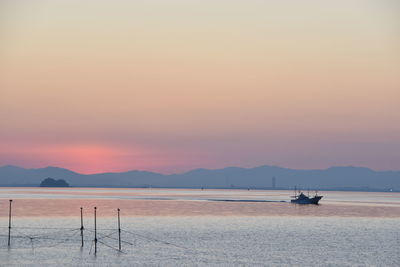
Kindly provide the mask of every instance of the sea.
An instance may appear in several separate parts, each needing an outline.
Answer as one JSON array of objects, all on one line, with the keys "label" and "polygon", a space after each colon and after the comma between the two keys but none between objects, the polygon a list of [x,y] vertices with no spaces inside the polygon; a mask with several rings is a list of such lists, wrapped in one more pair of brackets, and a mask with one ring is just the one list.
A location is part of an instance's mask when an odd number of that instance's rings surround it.
[{"label": "sea", "polygon": [[108,188],[20,188],[0,188],[0,266],[400,266],[400,193],[380,192],[348,192],[322,191],[317,193],[323,197],[319,205],[301,205],[289,203],[293,192],[281,190],[241,190],[237,189],[223,190],[204,189]]}]

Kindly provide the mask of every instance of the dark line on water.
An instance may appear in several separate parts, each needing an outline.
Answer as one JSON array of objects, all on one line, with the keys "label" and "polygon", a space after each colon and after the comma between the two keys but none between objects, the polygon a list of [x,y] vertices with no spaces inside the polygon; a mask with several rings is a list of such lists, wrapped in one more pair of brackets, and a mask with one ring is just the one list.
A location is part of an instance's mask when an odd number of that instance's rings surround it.
[{"label": "dark line on water", "polygon": [[288,201],[280,201],[264,200],[250,200],[234,199],[206,199],[207,201],[211,201],[228,202],[265,202],[282,203],[288,203]]}]

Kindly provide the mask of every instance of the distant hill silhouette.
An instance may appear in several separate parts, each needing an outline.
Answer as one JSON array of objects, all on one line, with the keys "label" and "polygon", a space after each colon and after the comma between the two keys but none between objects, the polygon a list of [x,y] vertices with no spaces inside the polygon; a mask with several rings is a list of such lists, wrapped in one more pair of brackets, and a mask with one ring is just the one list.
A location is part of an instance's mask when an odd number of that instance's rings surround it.
[{"label": "distant hill silhouette", "polygon": [[49,178],[44,179],[40,184],[40,187],[69,187],[69,185],[66,181],[62,179],[56,180],[49,177]]},{"label": "distant hill silhouette", "polygon": [[291,189],[295,186],[305,189],[336,190],[344,190],[387,191],[391,190],[400,191],[400,171],[376,171],[366,168],[349,166],[345,167],[333,167],[321,170],[298,170],[273,166],[263,166],[252,168],[231,167],[220,169],[198,169],[179,174],[165,175],[157,173],[144,171],[132,171],[117,173],[106,173],[86,175],[77,173],[63,168],[50,167],[35,169],[26,169],[14,166],[2,166],[0,170],[0,186],[38,186],[45,177],[55,177],[66,180],[73,186],[114,187],[165,187],[188,188],[256,188],[263,189],[272,188],[272,177],[275,177],[276,189]]}]

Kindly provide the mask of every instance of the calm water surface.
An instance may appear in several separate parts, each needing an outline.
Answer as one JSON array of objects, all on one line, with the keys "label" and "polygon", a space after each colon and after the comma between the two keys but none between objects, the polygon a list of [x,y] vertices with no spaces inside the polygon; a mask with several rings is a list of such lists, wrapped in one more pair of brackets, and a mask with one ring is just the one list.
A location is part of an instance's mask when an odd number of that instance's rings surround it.
[{"label": "calm water surface", "polygon": [[[400,266],[400,193],[318,192],[324,196],[320,205],[298,205],[287,203],[293,193],[288,191],[156,189],[96,189],[80,188],[58,189],[28,188],[0,188],[0,266],[43,265],[53,266],[62,265],[111,266],[115,265],[132,266],[321,266]],[[11,236],[11,248],[7,248],[8,220],[8,199],[14,199]],[[93,206],[97,206],[98,253],[94,255]],[[118,252],[117,208],[121,209],[122,253]],[[80,222],[80,207],[84,207],[84,247],[81,249]]]}]

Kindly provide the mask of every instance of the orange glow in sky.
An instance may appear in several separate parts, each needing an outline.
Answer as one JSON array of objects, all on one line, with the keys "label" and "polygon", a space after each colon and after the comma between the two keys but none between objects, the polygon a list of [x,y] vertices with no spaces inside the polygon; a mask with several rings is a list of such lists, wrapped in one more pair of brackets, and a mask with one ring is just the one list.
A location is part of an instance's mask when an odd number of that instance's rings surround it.
[{"label": "orange glow in sky", "polygon": [[[143,170],[148,169],[154,169],[154,162],[159,166],[173,164],[170,158],[165,157],[164,160],[159,160],[155,162],[143,159],[143,156],[150,152],[132,147],[128,149],[115,146],[94,145],[84,144],[44,145],[46,146],[25,144],[23,145],[17,145],[4,145],[0,153],[0,157],[8,155],[14,164],[34,168],[49,166],[63,167],[74,171],[86,174],[105,172],[112,172],[127,171],[135,169]],[[151,157],[157,157],[157,155],[152,154]]]}]

